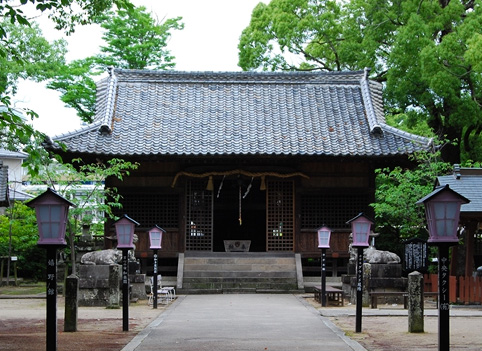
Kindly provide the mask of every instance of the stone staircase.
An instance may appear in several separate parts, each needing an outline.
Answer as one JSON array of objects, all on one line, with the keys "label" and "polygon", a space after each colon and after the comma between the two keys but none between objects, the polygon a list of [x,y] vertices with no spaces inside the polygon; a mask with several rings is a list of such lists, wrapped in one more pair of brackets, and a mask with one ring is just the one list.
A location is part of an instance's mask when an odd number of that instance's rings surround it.
[{"label": "stone staircase", "polygon": [[[178,272],[178,288],[179,293],[203,294],[214,293],[298,293],[303,291],[302,284],[300,289],[299,276],[297,269],[297,260],[294,253],[228,252],[227,253],[215,252],[204,253],[200,252],[187,252],[184,256],[183,263],[180,262],[181,268]],[[182,281],[182,289],[179,285]],[[183,278],[179,277],[180,272]]]}]

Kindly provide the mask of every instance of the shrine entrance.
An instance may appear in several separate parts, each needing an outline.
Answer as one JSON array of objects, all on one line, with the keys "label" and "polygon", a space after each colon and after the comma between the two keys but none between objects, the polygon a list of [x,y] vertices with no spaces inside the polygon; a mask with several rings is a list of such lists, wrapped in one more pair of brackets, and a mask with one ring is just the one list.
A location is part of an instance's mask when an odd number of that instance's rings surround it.
[{"label": "shrine entrance", "polygon": [[205,189],[205,183],[193,180],[188,183],[186,194],[187,198],[186,221],[186,250],[223,252],[228,250],[226,245],[232,244],[236,246],[234,251],[264,252],[269,251],[287,251],[292,252],[294,248],[294,183],[290,180],[277,180],[267,181],[264,185],[259,177],[225,177],[213,183],[213,190],[209,191]]},{"label": "shrine entrance", "polygon": [[249,241],[249,252],[262,252],[266,251],[266,191],[260,191],[260,179],[255,179],[251,180],[247,179],[225,179],[221,190],[217,193],[215,188],[213,203],[213,212],[214,251],[225,252],[225,240],[231,240],[235,241],[235,245],[239,245],[239,240]]}]

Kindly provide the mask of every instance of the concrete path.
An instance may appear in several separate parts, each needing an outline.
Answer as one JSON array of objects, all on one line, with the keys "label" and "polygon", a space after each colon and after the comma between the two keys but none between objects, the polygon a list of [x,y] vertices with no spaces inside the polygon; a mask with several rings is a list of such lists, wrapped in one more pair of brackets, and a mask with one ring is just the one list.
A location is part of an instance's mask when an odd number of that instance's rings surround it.
[{"label": "concrete path", "polygon": [[228,350],[291,351],[297,350],[364,351],[362,346],[345,336],[338,328],[302,299],[293,295],[275,294],[221,294],[217,295],[195,295],[181,296],[164,312],[126,346],[122,351],[180,350],[184,351],[197,350],[224,351]]}]

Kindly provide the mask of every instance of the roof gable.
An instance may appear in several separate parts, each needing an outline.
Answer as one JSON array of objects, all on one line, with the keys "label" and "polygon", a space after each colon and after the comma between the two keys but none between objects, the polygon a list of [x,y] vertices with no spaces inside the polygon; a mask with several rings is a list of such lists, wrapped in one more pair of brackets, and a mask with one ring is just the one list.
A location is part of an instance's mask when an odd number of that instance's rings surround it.
[{"label": "roof gable", "polygon": [[99,82],[96,114],[94,123],[82,129],[55,137],[56,141],[62,141],[71,152],[94,154],[127,155],[287,155],[376,156],[406,154],[425,148],[430,144],[431,140],[400,131],[385,124],[380,85],[367,79],[367,71],[326,73],[300,72],[199,72],[145,71],[112,69],[109,77]]}]

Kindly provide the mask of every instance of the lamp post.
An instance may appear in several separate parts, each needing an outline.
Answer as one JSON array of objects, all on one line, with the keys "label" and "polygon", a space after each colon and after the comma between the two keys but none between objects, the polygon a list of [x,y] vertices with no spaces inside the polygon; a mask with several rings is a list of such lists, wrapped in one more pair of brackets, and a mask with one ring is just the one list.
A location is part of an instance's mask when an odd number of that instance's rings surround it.
[{"label": "lamp post", "polygon": [[153,308],[157,310],[157,304],[158,298],[157,294],[158,290],[157,288],[158,284],[158,258],[157,253],[158,249],[161,249],[162,237],[165,232],[166,231],[156,225],[151,229],[149,231],[150,247],[153,251],[153,257],[154,261],[153,266]]},{"label": "lamp post", "polygon": [[369,246],[368,242],[371,226],[374,223],[362,213],[347,222],[347,224],[351,224],[352,234],[352,247],[357,247],[357,264],[356,268],[357,272],[356,281],[356,329],[357,333],[361,332],[362,326],[362,316],[363,282],[363,250]]},{"label": "lamp post", "polygon": [[318,248],[321,248],[321,303],[323,307],[326,307],[326,249],[330,247],[330,241],[331,231],[328,227],[324,226],[317,230],[318,242]]},{"label": "lamp post", "polygon": [[460,206],[471,201],[451,189],[448,185],[438,187],[428,195],[418,201],[417,205],[424,204],[429,235],[428,243],[439,247],[438,260],[438,281],[439,293],[438,306],[439,312],[438,339],[439,351],[447,351],[450,349],[449,310],[449,247],[457,244],[459,240],[457,233],[460,215]]},{"label": "lamp post", "polygon": [[57,249],[66,246],[65,235],[69,206],[76,206],[58,194],[53,190],[49,188],[44,192],[29,202],[28,206],[35,209],[39,233],[38,246],[46,248],[47,252],[47,261],[46,314],[46,351],[54,351],[57,349],[57,262],[56,257]]},{"label": "lamp post", "polygon": [[123,269],[122,274],[122,285],[123,307],[123,331],[129,331],[129,322],[128,324],[129,314],[128,310],[129,302],[129,286],[128,253],[129,250],[134,248],[133,241],[135,225],[139,225],[139,223],[126,215],[125,215],[114,223],[118,242],[117,248],[122,250],[122,265]]}]

